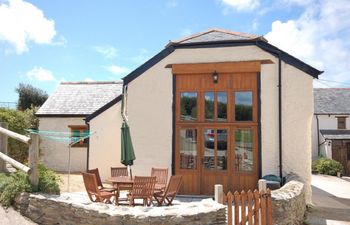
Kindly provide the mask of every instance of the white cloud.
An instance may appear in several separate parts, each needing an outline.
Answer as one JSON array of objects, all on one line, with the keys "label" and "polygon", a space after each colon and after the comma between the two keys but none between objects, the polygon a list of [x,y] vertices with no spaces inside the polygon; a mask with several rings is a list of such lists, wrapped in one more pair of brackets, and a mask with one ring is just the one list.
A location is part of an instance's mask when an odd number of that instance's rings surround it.
[{"label": "white cloud", "polygon": [[45,68],[35,66],[35,67],[26,73],[26,75],[30,80],[45,81],[56,81],[56,80],[53,74],[50,70],[44,69]]},{"label": "white cloud", "polygon": [[[344,0],[327,0],[323,1],[309,1],[311,5],[306,5],[302,14],[298,19],[284,22],[275,20],[272,24],[272,30],[265,36],[270,43],[299,58],[317,68],[325,71],[324,75],[320,75],[320,79],[326,79],[350,83],[350,78],[349,74],[350,66],[349,60],[350,56],[350,41],[348,38],[350,35],[350,18],[348,13],[350,10],[350,1]],[[339,83],[330,85],[334,85],[340,86]]]},{"label": "white cloud", "polygon": [[108,67],[107,66],[107,70],[112,73],[119,76],[124,76],[131,72],[131,70],[129,68],[115,65],[112,65]]},{"label": "white cloud", "polygon": [[175,0],[168,0],[166,3],[166,7],[169,8],[176,8],[178,6],[178,2]]},{"label": "white cloud", "polygon": [[95,80],[89,77],[88,77],[83,80],[86,82],[94,82]]},{"label": "white cloud", "polygon": [[[221,0],[222,4],[223,4],[238,11],[250,11],[255,9],[256,8],[260,5],[260,0]],[[225,11],[224,12],[225,14]]]},{"label": "white cloud", "polygon": [[95,46],[94,49],[96,51],[102,55],[106,58],[108,59],[112,59],[116,57],[117,57],[118,53],[118,51],[115,47],[111,46]]},{"label": "white cloud", "polygon": [[0,4],[0,41],[4,41],[14,46],[17,54],[20,54],[24,52],[28,51],[28,43],[33,42],[37,44],[48,44],[52,43],[53,39],[56,34],[54,21],[46,18],[42,10],[38,9],[37,7],[30,3],[20,0],[9,0]]},{"label": "white cloud", "polygon": [[141,64],[145,62],[151,57],[148,50],[146,49],[139,49],[139,53],[135,56],[129,58],[132,60],[132,61],[138,64]]}]

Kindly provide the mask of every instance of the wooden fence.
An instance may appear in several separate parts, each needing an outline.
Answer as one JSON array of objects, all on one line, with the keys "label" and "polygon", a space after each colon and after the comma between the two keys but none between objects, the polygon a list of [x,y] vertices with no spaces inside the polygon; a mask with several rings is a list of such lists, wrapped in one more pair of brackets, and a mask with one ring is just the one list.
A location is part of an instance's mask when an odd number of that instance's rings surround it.
[{"label": "wooden fence", "polygon": [[228,225],[264,225],[272,225],[272,209],[271,192],[268,188],[267,191],[261,190],[260,193],[257,189],[253,192],[249,190],[248,192],[243,191],[240,193],[236,191],[233,195],[230,191],[225,197],[224,195],[224,200],[227,204],[227,217]]},{"label": "wooden fence", "polygon": [[[17,168],[23,171],[29,175],[29,179],[32,185],[37,186],[39,181],[38,174],[38,169],[39,147],[39,138],[38,134],[31,133],[29,137],[13,132],[7,129],[8,125],[6,124],[8,123],[0,122],[0,171],[6,172],[5,163],[6,162]],[[28,166],[25,165],[13,159],[7,155],[8,137],[10,137],[26,144],[29,146]]]}]

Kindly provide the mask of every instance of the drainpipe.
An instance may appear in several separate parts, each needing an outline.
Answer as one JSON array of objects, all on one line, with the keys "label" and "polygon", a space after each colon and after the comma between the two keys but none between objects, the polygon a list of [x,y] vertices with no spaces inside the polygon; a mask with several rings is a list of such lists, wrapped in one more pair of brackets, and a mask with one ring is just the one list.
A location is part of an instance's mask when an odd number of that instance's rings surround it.
[{"label": "drainpipe", "polygon": [[[90,139],[89,137],[87,144],[87,158],[86,167],[86,171],[89,170],[89,157],[90,143],[89,145],[90,141]],[[88,131],[90,132],[90,126],[89,121],[88,123],[85,119],[85,123],[88,127]]]},{"label": "drainpipe", "polygon": [[279,173],[281,180],[282,184],[283,182],[283,176],[282,157],[282,81],[281,60],[280,53],[278,53],[278,94],[278,101],[279,109],[278,107],[279,115]]},{"label": "drainpipe", "polygon": [[317,113],[316,115],[317,129],[317,142],[318,146],[317,144],[318,148],[318,158],[320,155],[320,147],[321,143],[320,145],[319,132],[320,134],[319,125],[319,119]]}]

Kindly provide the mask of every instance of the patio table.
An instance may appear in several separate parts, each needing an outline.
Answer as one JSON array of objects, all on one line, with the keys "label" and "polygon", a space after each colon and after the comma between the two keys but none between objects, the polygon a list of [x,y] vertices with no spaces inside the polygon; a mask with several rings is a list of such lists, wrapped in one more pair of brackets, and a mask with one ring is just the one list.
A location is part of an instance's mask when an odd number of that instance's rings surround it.
[{"label": "patio table", "polygon": [[112,183],[113,187],[115,187],[117,190],[116,204],[118,205],[120,200],[128,200],[126,199],[119,199],[120,191],[123,190],[131,190],[134,183],[134,180],[129,177],[125,176],[119,176],[117,177],[111,177],[106,180],[111,183]]}]

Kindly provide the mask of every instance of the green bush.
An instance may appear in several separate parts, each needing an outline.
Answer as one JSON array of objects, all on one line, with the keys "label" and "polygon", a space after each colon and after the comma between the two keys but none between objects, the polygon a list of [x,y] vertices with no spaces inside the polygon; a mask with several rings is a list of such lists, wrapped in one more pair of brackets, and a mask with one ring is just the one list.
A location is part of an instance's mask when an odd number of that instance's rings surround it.
[{"label": "green bush", "polygon": [[321,157],[314,161],[312,165],[312,170],[315,171],[316,171],[321,174],[330,175],[336,176],[338,171],[339,172],[341,173],[343,172],[343,168],[342,164],[335,160],[323,157]]},{"label": "green bush", "polygon": [[39,180],[38,191],[41,192],[51,194],[60,194],[59,183],[60,179],[59,177],[54,171],[50,170],[42,164],[39,164]]},{"label": "green bush", "polygon": [[31,186],[29,182],[28,177],[25,173],[19,171],[10,175],[0,174],[0,202],[3,206],[7,207],[11,205],[14,201],[15,197],[22,192],[31,192],[32,190]]},{"label": "green bush", "polygon": [[60,194],[59,183],[59,177],[52,171],[46,168],[44,165],[40,164],[39,167],[39,183],[37,188],[32,187],[28,179],[28,175],[23,172],[19,171],[15,172],[10,175],[6,175],[0,172],[0,201],[1,205],[7,207],[11,205],[14,201],[17,195],[23,192],[30,192],[37,191],[50,194]]},{"label": "green bush", "polygon": [[[25,130],[32,128],[37,129],[38,125],[38,120],[35,116],[35,112],[37,111],[37,108],[33,108],[22,111],[11,109],[0,108],[0,122],[8,122],[8,129],[14,132],[24,135],[28,135],[28,132]],[[8,155],[12,158],[20,162],[25,163],[28,157],[28,145],[9,137],[8,142]]]}]

